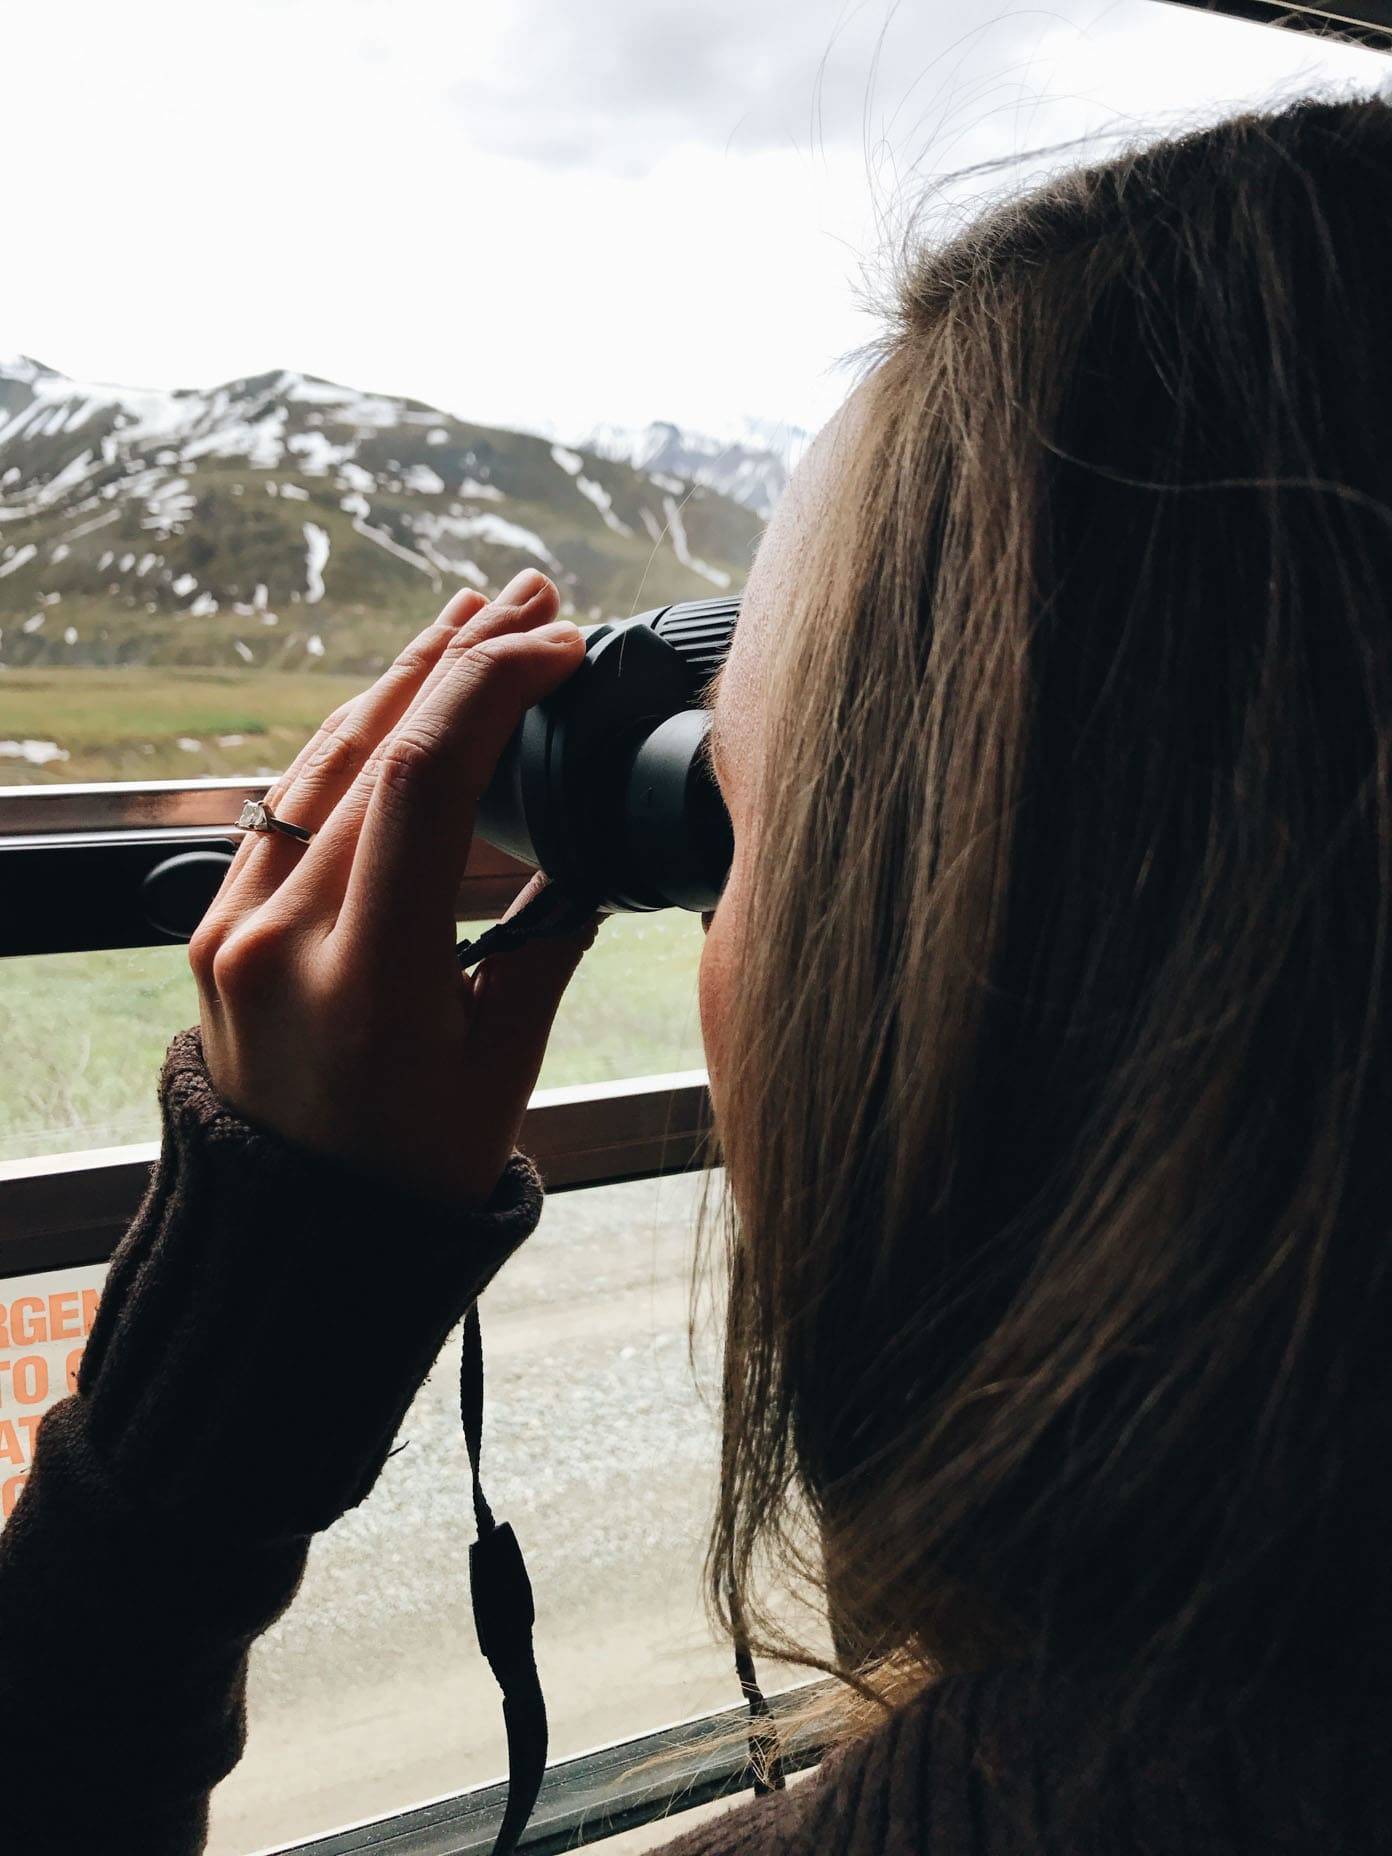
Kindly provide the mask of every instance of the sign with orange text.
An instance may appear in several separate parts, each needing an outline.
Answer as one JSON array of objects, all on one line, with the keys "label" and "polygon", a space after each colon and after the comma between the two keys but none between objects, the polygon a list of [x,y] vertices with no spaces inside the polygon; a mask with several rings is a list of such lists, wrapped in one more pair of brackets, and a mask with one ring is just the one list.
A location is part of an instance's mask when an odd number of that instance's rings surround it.
[{"label": "sign with orange text", "polygon": [[32,1462],[36,1431],[45,1411],[75,1388],[78,1365],[92,1325],[106,1271],[104,1265],[92,1265],[23,1277],[0,1278],[0,1525],[13,1510]]}]

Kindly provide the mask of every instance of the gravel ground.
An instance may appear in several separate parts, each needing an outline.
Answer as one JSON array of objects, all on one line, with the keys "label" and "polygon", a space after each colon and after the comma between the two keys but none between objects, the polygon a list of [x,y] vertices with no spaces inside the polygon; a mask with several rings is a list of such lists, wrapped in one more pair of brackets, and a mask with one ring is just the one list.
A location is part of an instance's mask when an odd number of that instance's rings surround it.
[{"label": "gravel ground", "polygon": [[[687,1342],[692,1243],[700,1180],[684,1177],[551,1197],[538,1231],[489,1289],[481,1305],[487,1385],[483,1485],[498,1518],[512,1521],[525,1551],[537,1602],[536,1650],[550,1715],[553,1760],[739,1701],[729,1653],[714,1643],[700,1605],[699,1566],[715,1490],[717,1339],[707,1314],[694,1375]],[[507,1761],[498,1694],[474,1639],[467,1584],[467,1549],[473,1534],[467,1461],[457,1413],[458,1336],[453,1338],[408,1416],[395,1454],[368,1501],[316,1541],[299,1598],[253,1655],[248,1754],[215,1796],[211,1856],[246,1856],[504,1776]],[[791,1671],[761,1671],[772,1689],[798,1678]]]}]

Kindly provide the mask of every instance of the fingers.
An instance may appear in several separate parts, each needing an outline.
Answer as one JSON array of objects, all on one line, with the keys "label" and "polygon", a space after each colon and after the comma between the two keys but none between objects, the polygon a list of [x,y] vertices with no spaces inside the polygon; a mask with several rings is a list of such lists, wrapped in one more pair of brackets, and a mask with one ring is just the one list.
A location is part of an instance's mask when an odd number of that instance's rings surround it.
[{"label": "fingers", "polygon": [[[471,1031],[479,1046],[494,1055],[496,1084],[501,1097],[512,1100],[519,1116],[536,1085],[554,1019],[564,992],[582,958],[596,939],[601,919],[598,914],[569,934],[531,941],[510,952],[484,959],[477,972]],[[538,871],[504,913],[505,921],[521,911],[539,892],[547,879]]]},{"label": "fingers", "polygon": [[562,621],[490,637],[463,655],[380,753],[335,932],[349,958],[366,960],[427,958],[441,949],[453,954],[455,897],[468,858],[477,803],[508,740],[528,708],[563,683],[584,658],[584,640],[575,625]]},{"label": "fingers", "polygon": [[[536,570],[527,570],[515,577],[499,598],[480,611],[451,637],[444,652],[409,704],[395,732],[380,741],[341,800],[330,821],[298,863],[285,889],[312,890],[319,910],[327,910],[330,926],[338,913],[383,756],[399,734],[415,727],[422,712],[437,701],[439,691],[458,675],[460,665],[486,640],[534,627],[553,618],[560,598],[552,582]],[[304,897],[286,899],[303,907]]]},{"label": "fingers", "polygon": [[487,606],[486,596],[472,587],[457,590],[431,624],[415,636],[369,689],[339,707],[321,726],[266,796],[272,811],[289,813],[289,805],[306,800],[301,775],[339,753],[346,754],[345,735],[368,736],[375,720],[405,706],[457,631]]},{"label": "fingers", "polygon": [[582,958],[598,932],[598,919],[574,935],[530,943],[522,948],[485,959],[477,973],[469,1029],[472,1049],[487,1056],[490,1095],[509,1125],[519,1125],[540,1075],[551,1031],[561,1000]]},{"label": "fingers", "polygon": [[[374,748],[404,715],[453,640],[488,605],[483,595],[472,588],[457,592],[430,626],[417,635],[369,689],[339,708],[325,722],[266,797],[271,811],[314,832],[320,830]],[[303,857],[303,847],[280,833],[249,833],[234,859],[234,872],[241,864],[242,874],[224,887],[229,906],[239,913],[257,906],[269,896]]]},{"label": "fingers", "polygon": [[[433,624],[416,637],[373,687],[334,712],[267,796],[271,809],[319,834],[308,848],[276,832],[247,834],[199,931],[199,943],[215,945],[228,928],[295,882],[296,890],[284,898],[291,913],[305,905],[304,865],[315,855],[337,811],[353,793],[355,779],[390,732],[408,716],[455,656],[494,632],[531,622],[537,596],[557,601],[556,588],[536,570],[524,570],[490,604],[475,589],[463,589],[449,601]],[[339,856],[340,881],[318,913],[332,923],[365,807],[365,797],[356,806],[350,830],[343,834],[349,846],[347,858]],[[309,894],[326,889],[319,869]]]}]

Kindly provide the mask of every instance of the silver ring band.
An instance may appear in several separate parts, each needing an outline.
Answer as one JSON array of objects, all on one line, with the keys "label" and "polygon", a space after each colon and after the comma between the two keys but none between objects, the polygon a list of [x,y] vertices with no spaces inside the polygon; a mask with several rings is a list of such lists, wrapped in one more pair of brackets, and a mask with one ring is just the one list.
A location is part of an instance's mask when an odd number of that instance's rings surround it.
[{"label": "silver ring band", "polygon": [[245,801],[237,823],[238,827],[245,830],[258,832],[277,831],[301,843],[308,843],[314,834],[311,830],[277,817],[264,802],[250,799]]}]

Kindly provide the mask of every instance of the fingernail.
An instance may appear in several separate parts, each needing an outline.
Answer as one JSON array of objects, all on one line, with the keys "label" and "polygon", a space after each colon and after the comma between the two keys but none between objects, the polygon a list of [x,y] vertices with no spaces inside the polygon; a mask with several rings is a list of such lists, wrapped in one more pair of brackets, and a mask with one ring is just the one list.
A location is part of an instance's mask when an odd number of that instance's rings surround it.
[{"label": "fingernail", "polygon": [[536,569],[529,568],[521,571],[511,580],[498,596],[495,603],[504,606],[520,606],[526,603],[540,591],[545,582],[544,576]]},{"label": "fingernail", "polygon": [[556,620],[537,628],[531,635],[550,643],[568,646],[576,639],[582,636],[578,627],[570,620]]},{"label": "fingernail", "polygon": [[465,588],[454,594],[434,621],[435,625],[452,629],[458,629],[481,608],[476,602],[482,597],[473,590]]}]

